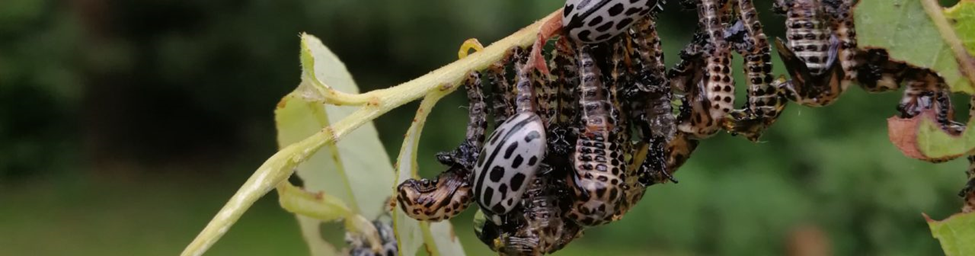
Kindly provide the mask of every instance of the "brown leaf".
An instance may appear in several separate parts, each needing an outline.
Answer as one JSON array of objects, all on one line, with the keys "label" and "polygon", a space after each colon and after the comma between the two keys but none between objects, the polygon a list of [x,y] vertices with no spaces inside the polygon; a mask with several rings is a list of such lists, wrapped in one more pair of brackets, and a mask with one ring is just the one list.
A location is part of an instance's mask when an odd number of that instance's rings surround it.
[{"label": "brown leaf", "polygon": [[921,119],[926,114],[922,114],[911,118],[902,118],[895,116],[887,119],[888,125],[888,135],[890,140],[897,148],[901,150],[903,154],[909,157],[917,159],[925,159],[925,157],[917,147],[917,129],[920,124]]}]

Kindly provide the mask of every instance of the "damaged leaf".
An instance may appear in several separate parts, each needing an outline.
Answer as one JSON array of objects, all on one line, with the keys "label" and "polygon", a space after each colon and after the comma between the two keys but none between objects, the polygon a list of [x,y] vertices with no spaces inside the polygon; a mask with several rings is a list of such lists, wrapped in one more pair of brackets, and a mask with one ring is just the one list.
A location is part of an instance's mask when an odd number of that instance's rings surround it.
[{"label": "damaged leaf", "polygon": [[[967,19],[954,23],[955,27],[966,29],[965,33],[957,33],[965,37],[959,38],[953,29],[939,30],[937,19],[948,24],[939,6],[931,14],[925,10],[926,0],[890,0],[886,1],[860,1],[856,8],[855,17],[859,48],[882,48],[888,51],[892,59],[906,62],[916,66],[934,70],[942,76],[952,91],[971,94],[975,91],[963,68],[972,66],[971,57],[963,51],[960,57],[952,50],[952,43],[962,44],[958,41],[970,41],[972,23]],[[957,10],[956,17],[971,15],[971,7]]]},{"label": "damaged leaf", "polygon": [[925,214],[924,216],[928,224],[934,238],[938,239],[944,251],[945,255],[952,256],[975,255],[975,225],[975,213],[962,213],[956,214],[944,220],[939,221],[933,220]]},{"label": "damaged leaf", "polygon": [[[921,114],[912,118],[892,117],[888,119],[888,133],[890,141],[907,156],[913,158],[931,162],[941,162],[957,158],[969,154],[975,146],[975,129],[967,129],[960,135],[951,134],[943,130],[935,121],[933,111],[926,111]],[[968,128],[975,124],[970,121]]]}]

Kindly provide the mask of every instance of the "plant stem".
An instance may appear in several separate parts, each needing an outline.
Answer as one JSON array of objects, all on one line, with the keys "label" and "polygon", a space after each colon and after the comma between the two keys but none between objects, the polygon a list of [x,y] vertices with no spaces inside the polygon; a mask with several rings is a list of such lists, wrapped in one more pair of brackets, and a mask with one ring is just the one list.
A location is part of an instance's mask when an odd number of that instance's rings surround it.
[{"label": "plant stem", "polygon": [[[325,103],[344,105],[363,105],[360,109],[347,117],[298,142],[285,147],[273,155],[260,166],[189,245],[181,252],[182,256],[201,255],[226,233],[229,229],[254,202],[291,176],[296,166],[307,159],[328,143],[334,143],[350,132],[395,108],[420,98],[432,92],[438,91],[448,94],[456,90],[459,84],[471,70],[483,70],[502,58],[508,49],[516,46],[525,47],[533,43],[543,22],[562,13],[560,9],[544,18],[489,46],[467,57],[440,68],[418,78],[390,88],[376,90],[361,94],[350,94],[337,91],[320,82],[311,71],[311,76],[315,89],[324,99]],[[308,60],[303,56],[303,64]],[[306,69],[313,69],[313,66],[307,66]]]}]

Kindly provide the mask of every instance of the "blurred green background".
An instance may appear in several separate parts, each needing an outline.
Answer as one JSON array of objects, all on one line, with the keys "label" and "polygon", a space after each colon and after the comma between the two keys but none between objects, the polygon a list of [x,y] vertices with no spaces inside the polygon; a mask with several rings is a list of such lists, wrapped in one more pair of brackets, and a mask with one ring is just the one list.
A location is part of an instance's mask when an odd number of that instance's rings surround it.
[{"label": "blurred green background", "polygon": [[[457,46],[473,36],[488,44],[559,8],[561,0],[460,1],[456,0],[400,1],[386,0],[222,0],[200,1],[146,0],[4,0],[0,2],[0,255],[173,255],[179,253],[253,171],[276,150],[273,110],[279,99],[299,84],[298,32],[315,34],[344,60],[363,91],[391,86],[418,76],[456,59]],[[957,161],[936,165],[905,158],[888,142],[885,118],[894,115],[899,93],[870,95],[852,87],[837,104],[819,110],[791,105],[760,144],[723,134],[705,141],[677,176],[681,183],[651,187],[642,202],[620,222],[590,230],[559,255],[936,255],[942,253],[921,216],[922,211],[939,220],[957,211],[961,200],[955,195],[965,181],[965,163]],[[293,217],[279,208],[273,193],[257,203],[207,255],[308,255]],[[456,93],[441,102],[430,118],[420,150],[426,178],[439,172],[433,153],[452,148],[463,139],[465,112],[463,93]],[[670,64],[695,27],[695,11],[683,11],[671,0],[659,21]],[[390,155],[395,156],[417,105],[413,103],[375,120]],[[473,237],[470,225],[473,210],[452,220],[470,255],[493,254]],[[770,14],[770,1],[758,1],[769,36],[783,36],[783,17]],[[967,116],[967,108],[959,107],[959,116]]]}]

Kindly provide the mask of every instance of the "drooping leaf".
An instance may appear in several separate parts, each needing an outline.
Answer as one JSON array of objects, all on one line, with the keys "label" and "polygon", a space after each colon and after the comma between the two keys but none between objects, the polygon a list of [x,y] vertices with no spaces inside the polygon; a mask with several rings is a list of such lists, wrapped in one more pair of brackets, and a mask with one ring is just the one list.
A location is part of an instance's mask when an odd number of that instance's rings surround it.
[{"label": "drooping leaf", "polygon": [[277,188],[280,195],[279,200],[281,207],[293,212],[301,212],[310,217],[327,222],[334,221],[349,217],[354,214],[342,200],[334,196],[321,192],[315,193],[311,193],[289,184],[285,184]]},{"label": "drooping leaf", "polygon": [[933,220],[925,214],[924,216],[928,223],[930,229],[934,238],[938,239],[941,244],[944,251],[945,255],[952,256],[975,255],[975,213],[962,213],[956,214],[944,220],[939,221]]},{"label": "drooping leaf", "polygon": [[[321,222],[344,221],[346,231],[356,233],[368,240],[374,251],[382,251],[382,242],[378,231],[371,221],[349,209],[343,201],[336,197],[322,192],[312,193],[286,182],[277,187],[280,206],[286,210],[302,217],[309,217],[313,220]],[[311,246],[319,246],[318,251],[312,251],[312,255],[329,254],[335,250],[324,250],[333,247],[322,239],[320,232],[304,237]],[[311,229],[310,231],[317,231],[317,229]],[[300,224],[306,224],[306,222],[300,222]],[[309,225],[315,222],[308,222]],[[309,238],[317,238],[313,240]]]},{"label": "drooping leaf", "polygon": [[[922,2],[929,0],[889,0],[885,1],[859,1],[855,13],[855,21],[858,38],[858,43],[861,48],[886,48],[892,58],[917,66],[932,69],[940,74],[954,91],[972,94],[974,92],[971,81],[965,75],[959,61],[971,62],[967,54],[960,60],[956,58],[956,54],[952,51],[951,44],[945,37],[965,41],[972,38],[958,38],[954,35],[943,35],[945,31],[940,31],[934,19],[944,19],[943,15],[936,13],[939,17],[931,17],[926,11]],[[954,25],[958,27],[970,27],[971,23]],[[964,36],[972,36],[968,33],[963,33]]]},{"label": "drooping leaf", "polygon": [[[296,173],[303,181],[304,189],[312,193],[323,192],[346,203],[351,211],[366,218],[375,219],[383,213],[389,195],[388,190],[380,189],[393,186],[394,172],[374,126],[370,122],[347,134],[339,142],[327,145],[298,166]],[[275,111],[279,145],[283,147],[301,140],[326,128],[333,122],[346,117],[354,111],[356,107],[324,105],[322,96],[314,88],[313,78],[317,82],[348,93],[357,93],[358,89],[342,62],[316,38],[303,33],[301,56],[303,67],[302,82],[296,90],[282,99]],[[321,221],[310,221],[306,216],[298,215],[304,234],[318,234]],[[320,248],[310,248],[313,253],[324,250]],[[306,237],[309,242],[321,237]],[[317,240],[308,244],[316,244]]]}]

